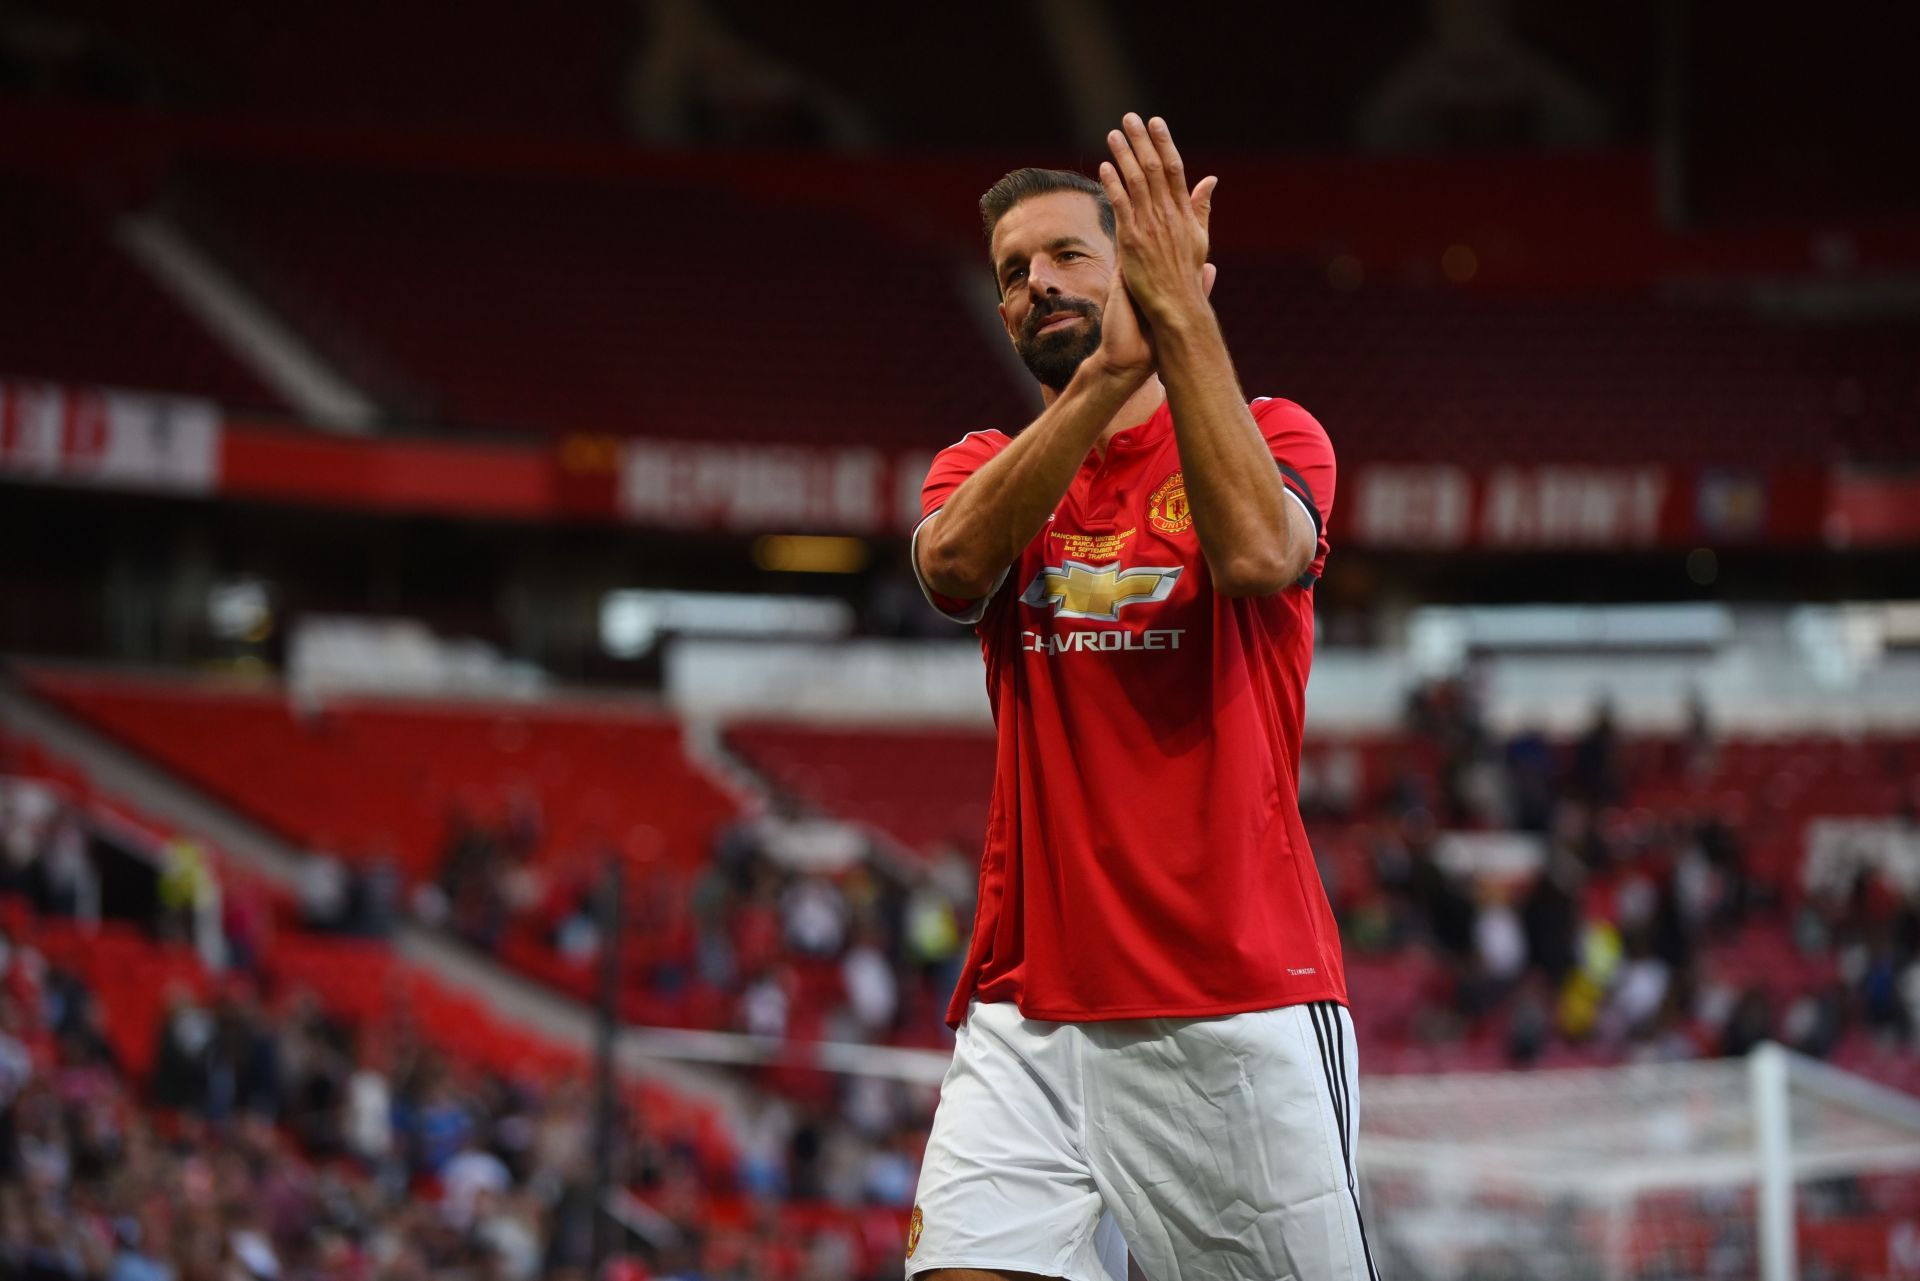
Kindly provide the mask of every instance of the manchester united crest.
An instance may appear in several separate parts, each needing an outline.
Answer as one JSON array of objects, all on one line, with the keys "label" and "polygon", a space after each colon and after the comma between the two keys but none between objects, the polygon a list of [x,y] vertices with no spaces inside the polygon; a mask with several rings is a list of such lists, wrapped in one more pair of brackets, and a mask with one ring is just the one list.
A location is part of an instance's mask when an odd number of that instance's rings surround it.
[{"label": "manchester united crest", "polygon": [[1191,528],[1192,518],[1184,485],[1183,472],[1175,472],[1166,478],[1152,493],[1149,500],[1148,518],[1153,527],[1165,534],[1180,534]]},{"label": "manchester united crest", "polygon": [[915,1252],[921,1236],[923,1224],[923,1216],[921,1208],[917,1204],[913,1209],[911,1214],[906,1247],[906,1258],[911,1259]]}]

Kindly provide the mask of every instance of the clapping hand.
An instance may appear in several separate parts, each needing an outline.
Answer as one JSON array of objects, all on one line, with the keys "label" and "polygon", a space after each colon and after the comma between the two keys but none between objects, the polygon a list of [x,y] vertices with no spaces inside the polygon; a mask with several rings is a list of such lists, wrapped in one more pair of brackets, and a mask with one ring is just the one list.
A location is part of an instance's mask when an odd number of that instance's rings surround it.
[{"label": "clapping hand", "polygon": [[1183,163],[1163,118],[1144,121],[1133,112],[1107,138],[1114,161],[1101,163],[1099,177],[1115,212],[1120,269],[1127,290],[1149,327],[1181,319],[1184,310],[1204,309],[1217,269],[1207,261],[1209,220],[1216,177],[1204,177],[1188,191]]}]

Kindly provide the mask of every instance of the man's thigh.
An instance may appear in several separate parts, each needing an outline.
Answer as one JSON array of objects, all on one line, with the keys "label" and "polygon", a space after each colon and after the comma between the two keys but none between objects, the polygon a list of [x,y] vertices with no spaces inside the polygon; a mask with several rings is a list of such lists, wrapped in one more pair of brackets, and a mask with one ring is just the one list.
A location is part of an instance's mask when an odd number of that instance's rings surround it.
[{"label": "man's thigh", "polygon": [[1095,1034],[1088,1060],[1087,1109],[1100,1123],[1091,1155],[1097,1183],[1143,1273],[1192,1281],[1267,1281],[1287,1277],[1367,1281],[1372,1277],[1354,1178],[1356,1053],[1346,1012],[1330,1003],[1200,1020],[1166,1020],[1112,1025]]},{"label": "man's thigh", "polygon": [[1085,1151],[1074,1026],[1024,1020],[1011,1005],[975,1005],[959,1034],[926,1149],[910,1227],[906,1265],[908,1276],[1037,1276],[1102,1281],[1110,1275],[1101,1247],[1120,1245],[1110,1221],[1102,1226],[1103,1206]]}]

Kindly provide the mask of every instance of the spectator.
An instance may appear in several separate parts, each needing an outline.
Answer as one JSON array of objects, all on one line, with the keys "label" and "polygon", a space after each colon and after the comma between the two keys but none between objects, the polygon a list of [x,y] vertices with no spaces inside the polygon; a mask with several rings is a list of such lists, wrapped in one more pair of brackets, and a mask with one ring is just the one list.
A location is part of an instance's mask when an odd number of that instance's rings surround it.
[{"label": "spectator", "polygon": [[324,841],[300,860],[300,923],[308,930],[337,930],[348,915],[348,865],[327,850]]},{"label": "spectator", "polygon": [[446,1222],[457,1231],[465,1233],[474,1227],[478,1219],[495,1207],[490,1200],[483,1203],[483,1198],[499,1198],[511,1185],[511,1175],[506,1165],[497,1155],[482,1148],[474,1135],[469,1131],[459,1151],[449,1157],[439,1166],[438,1175],[441,1188],[441,1211]]},{"label": "spectator", "polygon": [[154,1102],[161,1107],[199,1113],[205,1106],[215,1024],[213,1018],[195,1003],[189,990],[176,984],[166,993],[166,1012],[159,1026],[151,1091]]},{"label": "spectator", "polygon": [[803,877],[796,880],[783,891],[780,899],[786,942],[796,952],[805,956],[826,957],[836,955],[844,944],[847,925],[847,908],[843,897],[832,883],[820,877]]},{"label": "spectator", "polygon": [[1574,795],[1595,807],[1617,805],[1622,798],[1622,777],[1619,740],[1611,702],[1603,700],[1596,707],[1592,723],[1576,744],[1572,780]]},{"label": "spectator", "polygon": [[894,1027],[898,1009],[898,986],[894,968],[877,944],[875,932],[869,927],[862,931],[842,962],[843,983],[848,995],[849,1007],[859,1031],[868,1038],[882,1034]]}]

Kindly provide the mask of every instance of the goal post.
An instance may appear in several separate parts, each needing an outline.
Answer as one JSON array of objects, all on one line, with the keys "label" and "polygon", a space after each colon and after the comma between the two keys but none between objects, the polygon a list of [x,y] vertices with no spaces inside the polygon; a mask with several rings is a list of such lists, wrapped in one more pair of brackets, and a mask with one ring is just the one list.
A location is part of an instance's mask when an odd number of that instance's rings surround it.
[{"label": "goal post", "polygon": [[1758,1045],[1749,1055],[1749,1094],[1754,1123],[1754,1144],[1757,1169],[1757,1249],[1760,1281],[1797,1281],[1798,1274],[1793,1202],[1793,1152],[1790,1065],[1786,1050],[1771,1042]]},{"label": "goal post", "polygon": [[1734,1276],[1779,1281],[1822,1275],[1885,1275],[1894,1209],[1920,1204],[1920,1101],[1771,1044],[1745,1059],[1654,1063],[1608,1068],[1365,1078],[1361,1093],[1361,1169],[1369,1229],[1385,1275],[1416,1281],[1499,1281],[1519,1277],[1598,1281],[1675,1281]]}]

